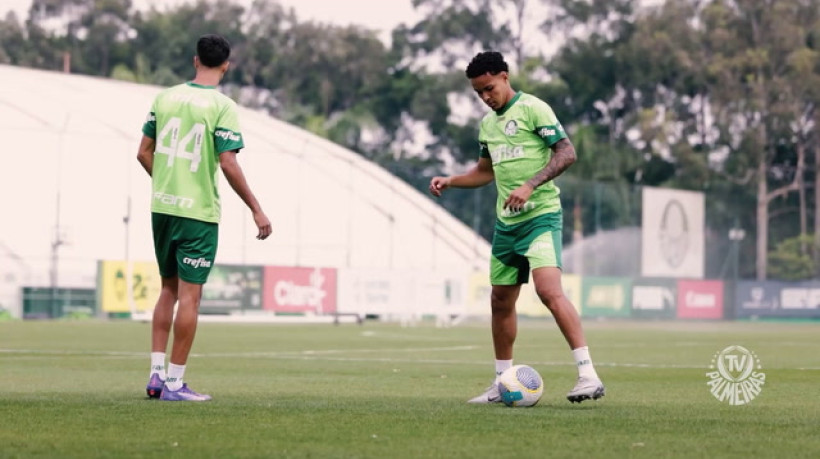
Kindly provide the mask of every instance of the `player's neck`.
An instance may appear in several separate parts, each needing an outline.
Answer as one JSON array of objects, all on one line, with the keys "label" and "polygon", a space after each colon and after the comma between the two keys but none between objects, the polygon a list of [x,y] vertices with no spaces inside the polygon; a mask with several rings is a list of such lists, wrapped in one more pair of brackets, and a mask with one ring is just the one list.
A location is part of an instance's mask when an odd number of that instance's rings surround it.
[{"label": "player's neck", "polygon": [[507,94],[506,93],[506,98],[501,108],[497,110],[496,109],[496,113],[503,113],[509,106],[511,102],[515,97],[517,93],[517,91],[516,91],[511,88],[509,88],[509,90]]},{"label": "player's neck", "polygon": [[218,71],[208,70],[198,70],[192,83],[203,86],[217,86],[221,80],[222,76],[222,72]]},{"label": "player's neck", "polygon": [[506,107],[515,97],[517,93],[514,89],[510,87],[507,94],[506,100],[504,103],[504,107]]}]

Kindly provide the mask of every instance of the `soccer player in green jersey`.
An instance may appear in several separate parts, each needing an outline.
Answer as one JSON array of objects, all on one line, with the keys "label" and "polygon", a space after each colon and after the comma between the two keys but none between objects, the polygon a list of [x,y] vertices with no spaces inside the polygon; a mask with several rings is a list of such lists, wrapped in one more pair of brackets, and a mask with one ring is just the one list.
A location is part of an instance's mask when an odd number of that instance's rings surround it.
[{"label": "soccer player in green jersey", "polygon": [[[153,313],[151,367],[147,389],[149,397],[170,401],[207,401],[210,396],[193,391],[183,381],[185,368],[196,331],[202,288],[214,263],[218,239],[218,226],[221,210],[217,179],[217,166],[221,169],[231,187],[250,209],[258,230],[257,239],[264,240],[271,234],[271,223],[248,185],[236,158],[237,154],[244,146],[235,103],[215,89],[229,67],[230,43],[220,35],[206,35],[199,38],[193,64],[197,73],[192,81],[169,88],[157,95],[145,124],[137,159],[152,179],[152,225],[155,251],[161,278],[161,291]],[[165,355],[172,325],[174,334],[171,354],[166,376]],[[178,302],[178,308],[174,319],[174,305]]]},{"label": "soccer player in green jersey", "polygon": [[[466,74],[479,97],[493,110],[481,120],[479,134],[480,156],[476,165],[465,174],[432,178],[429,189],[437,197],[448,187],[465,188],[481,187],[495,180],[498,194],[496,207],[497,219],[493,236],[490,272],[492,317],[491,324],[494,348],[496,377],[513,365],[513,347],[517,332],[517,317],[515,307],[522,283],[528,282],[530,268],[537,295],[552,314],[571,349],[579,374],[577,384],[566,396],[572,403],[590,399],[597,399],[604,395],[604,387],[593,366],[578,314],[563,292],[561,282],[562,214],[558,188],[553,181],[576,160],[575,149],[550,106],[534,96],[513,90],[509,82],[508,65],[500,53],[490,51],[477,54],[466,68]],[[469,403],[493,403],[502,401],[494,382],[483,394],[471,399]]]}]

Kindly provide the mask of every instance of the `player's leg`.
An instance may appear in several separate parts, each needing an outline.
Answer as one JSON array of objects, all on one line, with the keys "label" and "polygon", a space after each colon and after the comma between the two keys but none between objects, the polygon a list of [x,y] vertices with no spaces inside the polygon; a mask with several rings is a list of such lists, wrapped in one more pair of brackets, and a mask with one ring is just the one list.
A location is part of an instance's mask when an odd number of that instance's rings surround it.
[{"label": "player's leg", "polygon": [[218,237],[216,224],[208,223],[179,217],[176,221],[179,244],[176,251],[177,265],[179,272],[178,295],[178,306],[173,326],[174,337],[166,382],[160,399],[168,401],[204,401],[212,399],[209,395],[199,394],[191,389],[183,382],[187,363],[197,330],[199,307],[202,294],[203,285],[207,280],[215,257]]},{"label": "player's leg", "polygon": [[571,349],[578,371],[578,380],[576,386],[568,393],[567,398],[572,402],[579,402],[589,399],[597,399],[604,395],[604,387],[594,368],[584,335],[579,315],[573,305],[565,295],[561,283],[561,223],[560,214],[551,214],[536,219],[523,241],[525,253],[532,268],[533,280],[536,292],[542,302],[551,312],[559,328]]},{"label": "player's leg", "polygon": [[152,337],[151,370],[149,377],[149,382],[146,388],[148,396],[152,398],[159,398],[166,378],[165,356],[173,319],[174,309],[177,299],[178,277],[162,277],[160,294],[154,309],[152,319]]},{"label": "player's leg", "polygon": [[153,312],[152,325],[152,352],[160,352],[165,353],[170,335],[173,319],[174,307],[177,301],[178,295],[178,277],[161,277],[161,291]]},{"label": "player's leg", "polygon": [[495,360],[495,377],[492,384],[481,394],[469,400],[468,403],[477,403],[481,404],[502,402],[496,383],[498,375],[508,368],[512,366],[513,356],[513,348],[517,332],[517,318],[515,304],[519,296],[521,283],[526,281],[528,274],[528,267],[525,259],[514,254],[513,235],[497,228],[493,240],[493,252],[490,269],[491,295],[491,326]]},{"label": "player's leg", "polygon": [[[182,379],[185,367],[195,338],[198,320],[198,311],[202,288],[202,284],[195,284],[179,279],[179,303],[173,325],[174,335],[167,382],[166,386],[175,391],[183,385]],[[176,367],[173,372],[171,366]],[[182,368],[181,372],[178,367]]]},{"label": "player's leg", "polygon": [[561,281],[561,270],[556,267],[541,267],[532,270],[535,290],[540,300],[550,311],[571,349],[578,349],[587,345],[585,339],[580,319],[575,308],[563,292]]},{"label": "player's leg", "polygon": [[512,366],[513,358],[513,348],[517,333],[517,318],[515,304],[520,292],[520,284],[513,285],[493,285],[491,292],[491,328],[495,359],[495,377],[492,383],[487,387],[483,393],[469,400],[468,403],[480,404],[495,403],[501,402],[501,397],[497,387],[497,378],[503,371]]},{"label": "player's leg", "polygon": [[210,400],[210,396],[203,394],[199,394],[188,388],[184,380],[184,376],[187,363],[197,330],[199,305],[201,299],[202,285],[188,282],[180,278],[179,285],[179,303],[173,325],[174,335],[171,354],[166,382],[160,399],[170,401],[203,401]]},{"label": "player's leg", "polygon": [[[520,292],[520,284],[514,285],[493,285],[491,292],[491,325],[494,350],[496,360],[505,361],[512,361],[513,357],[513,347],[517,333],[517,317],[515,305]],[[496,373],[498,374],[507,368],[500,369],[496,367]]]},{"label": "player's leg", "polygon": [[571,349],[578,371],[578,379],[576,385],[567,395],[568,400],[574,403],[590,399],[596,400],[605,395],[605,389],[593,365],[585,339],[580,319],[573,305],[564,295],[561,284],[561,272],[559,268],[549,267],[542,267],[533,270],[533,281],[538,295],[541,300],[549,309]]},{"label": "player's leg", "polygon": [[201,299],[202,289],[202,284],[191,283],[181,279],[179,281],[179,304],[176,316],[173,323],[174,335],[171,357],[169,362],[179,365],[186,365],[193,344],[197,329],[199,304]]},{"label": "player's leg", "polygon": [[152,314],[151,359],[151,364],[146,392],[150,398],[159,398],[166,378],[166,351],[172,323],[174,307],[177,300],[177,269],[174,238],[172,236],[173,226],[170,217],[166,215],[152,213],[152,228],[154,248],[159,271],[162,280],[160,294]]}]

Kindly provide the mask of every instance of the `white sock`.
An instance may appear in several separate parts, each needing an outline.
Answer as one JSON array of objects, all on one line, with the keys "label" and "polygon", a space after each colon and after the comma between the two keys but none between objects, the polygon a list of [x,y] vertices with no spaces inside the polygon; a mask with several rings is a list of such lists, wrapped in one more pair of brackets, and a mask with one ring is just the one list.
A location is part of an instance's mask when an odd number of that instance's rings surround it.
[{"label": "white sock", "polygon": [[583,377],[595,379],[599,379],[598,375],[593,366],[588,347],[586,346],[572,350],[572,353],[577,366],[579,377]]},{"label": "white sock", "polygon": [[174,391],[181,389],[183,382],[183,378],[185,370],[185,365],[178,365],[170,363],[168,367],[168,371],[166,380],[165,385],[169,390]]},{"label": "white sock", "polygon": [[513,366],[513,360],[495,360],[495,365],[496,381],[500,375],[507,369]]},{"label": "white sock", "polygon": [[166,377],[165,361],[166,355],[164,352],[151,352],[151,369],[149,375],[149,379],[152,374],[157,373],[163,381]]}]

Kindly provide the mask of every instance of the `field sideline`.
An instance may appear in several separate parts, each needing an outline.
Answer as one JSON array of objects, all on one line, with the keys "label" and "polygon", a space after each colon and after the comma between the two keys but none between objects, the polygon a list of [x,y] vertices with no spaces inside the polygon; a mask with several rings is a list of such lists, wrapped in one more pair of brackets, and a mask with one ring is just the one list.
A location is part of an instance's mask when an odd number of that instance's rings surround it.
[{"label": "field sideline", "polygon": [[[501,405],[475,406],[464,403],[488,385],[492,371],[492,351],[488,322],[443,329],[426,324],[409,328],[369,321],[362,325],[293,325],[201,324],[186,376],[192,387],[215,397],[204,404],[164,403],[146,399],[144,391],[148,370],[149,324],[122,321],[0,322],[0,457],[188,457],[367,458],[439,457],[448,458],[613,457],[820,457],[820,323],[684,322],[585,322],[595,364],[608,389],[601,401],[572,405],[564,399],[576,375],[566,345],[554,324],[543,320],[521,320],[515,362],[533,365],[545,379],[545,395],[536,407],[512,409]],[[706,374],[714,354],[731,345],[742,345],[757,355],[766,381],[759,395],[748,405],[734,406],[711,395]]]}]

